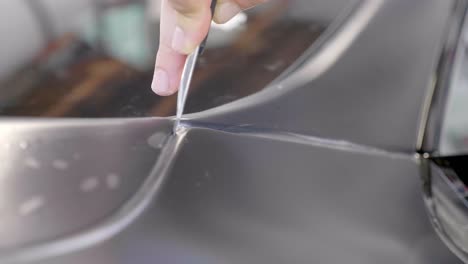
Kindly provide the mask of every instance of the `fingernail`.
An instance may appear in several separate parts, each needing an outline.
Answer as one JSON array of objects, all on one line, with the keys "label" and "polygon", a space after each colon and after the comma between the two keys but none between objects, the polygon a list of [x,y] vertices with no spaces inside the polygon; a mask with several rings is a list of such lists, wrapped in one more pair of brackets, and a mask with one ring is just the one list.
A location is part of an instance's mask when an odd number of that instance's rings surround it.
[{"label": "fingernail", "polygon": [[224,23],[228,21],[236,15],[242,11],[242,9],[236,4],[230,1],[226,2],[225,2],[218,6],[215,13],[215,17],[217,22],[220,23]]},{"label": "fingernail", "polygon": [[187,45],[186,40],[186,36],[184,32],[180,27],[176,27],[176,28],[173,35],[172,42],[172,48],[176,51],[180,52],[181,53],[186,53],[186,47]]},{"label": "fingernail", "polygon": [[156,69],[153,77],[153,81],[151,86],[153,91],[157,94],[160,95],[164,96],[166,95],[170,95],[171,93],[169,89],[169,80],[168,75],[166,71],[161,69]]}]

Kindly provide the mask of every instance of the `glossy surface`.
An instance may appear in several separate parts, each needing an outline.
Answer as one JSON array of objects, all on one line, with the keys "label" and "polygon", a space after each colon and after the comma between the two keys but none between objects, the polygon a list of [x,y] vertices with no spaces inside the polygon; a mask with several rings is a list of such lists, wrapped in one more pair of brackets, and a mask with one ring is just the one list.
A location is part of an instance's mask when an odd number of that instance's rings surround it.
[{"label": "glossy surface", "polygon": [[466,20],[463,25],[461,36],[455,51],[453,62],[454,64],[453,69],[449,77],[450,79],[447,84],[448,93],[446,105],[442,120],[443,120],[443,125],[441,129],[440,143],[438,155],[445,156],[468,154],[468,117],[466,114],[468,111],[467,105],[468,99],[468,79],[467,75],[468,67],[468,58],[467,54],[468,48],[468,20]]},{"label": "glossy surface", "polygon": [[424,1],[377,1],[371,0],[362,2],[345,18],[323,42],[313,50],[297,73],[244,100],[199,114],[192,115],[195,119],[214,123],[241,124],[253,124],[257,126],[334,139],[342,139],[363,144],[410,153],[416,150],[424,104],[425,97],[430,95],[431,82],[436,69],[442,46],[445,42],[445,32],[455,1],[440,1],[436,0]]},{"label": "glossy surface", "polygon": [[[428,180],[426,184],[431,187],[425,197],[429,215],[434,227],[441,238],[457,256],[466,263],[468,260],[468,243],[467,239],[468,215],[468,204],[467,200],[468,194],[466,186],[466,157],[452,157],[448,158],[438,158],[427,163],[428,169]],[[464,161],[465,165],[459,164]]]},{"label": "glossy surface", "polygon": [[139,189],[154,167],[154,163],[172,130],[172,123],[164,120],[149,122],[133,120],[108,120],[99,122],[51,121],[45,126],[42,122],[26,121],[16,121],[0,124],[0,243],[0,255],[22,247],[71,235],[98,223],[112,214]]},{"label": "glossy surface", "polygon": [[[317,14],[335,14],[319,21],[334,22],[316,43],[282,76],[276,70],[264,72],[277,82],[255,94],[230,104],[189,116],[185,127],[172,134],[172,120],[159,118],[96,120],[1,119],[1,126],[7,131],[22,123],[20,133],[9,132],[12,138],[2,137],[6,142],[19,144],[18,154],[12,155],[8,165],[16,171],[7,176],[15,180],[0,183],[12,193],[27,193],[24,197],[7,196],[8,217],[17,217],[13,212],[31,212],[17,222],[21,237],[11,236],[15,244],[0,252],[0,263],[30,264],[135,263],[338,263],[363,264],[386,263],[461,263],[438,238],[430,225],[422,198],[420,175],[422,168],[414,156],[426,95],[431,93],[429,88],[444,41],[444,33],[455,1],[366,0],[343,8],[343,0],[285,1],[297,7],[288,14],[293,17],[310,16],[311,9]],[[134,90],[128,89],[125,96],[109,98],[106,89],[99,90],[104,96],[89,96],[99,82],[93,79],[70,95],[63,90],[58,95],[70,98],[49,109],[58,116],[75,111],[75,102],[95,103],[87,110],[94,116],[107,116],[133,97]],[[296,32],[298,39],[308,44],[317,37],[302,30],[317,32],[317,27],[309,25],[298,31],[280,27],[268,27],[276,42],[249,42],[241,48],[256,51],[251,59],[259,64],[251,65],[263,69],[271,54],[277,54],[281,60],[287,60],[293,45],[283,46],[296,38],[284,37],[284,32]],[[229,69],[222,73],[213,71],[212,91],[229,91],[218,87],[219,79],[249,88],[245,79],[228,79],[240,75],[254,82],[261,79],[256,71],[248,76],[243,59],[234,53],[217,57],[218,69]],[[75,196],[72,191],[85,179],[84,190],[93,190],[97,184],[79,171],[97,172],[100,181],[108,172],[117,170],[129,182],[117,191],[104,190],[85,197],[81,192]],[[21,151],[21,139],[34,140],[37,136],[43,139],[30,151],[52,167],[38,174],[28,173],[24,164],[29,153]],[[69,165],[70,177],[62,180],[64,190],[73,190],[63,194],[55,181],[65,167],[63,162],[53,162],[58,157],[69,158],[72,148],[80,149],[87,161],[82,169]],[[110,58],[91,71],[126,78],[124,67]],[[69,220],[76,207],[68,208],[65,216],[58,216],[54,210],[65,204],[79,207],[90,218]],[[34,218],[34,212],[48,217],[58,227],[31,232],[26,225],[47,225],[46,217]],[[68,201],[49,203],[31,197],[38,194],[59,195]],[[153,97],[143,95],[132,104],[143,108],[154,104]],[[187,105],[204,102],[194,93]],[[42,178],[34,185],[22,179],[35,176]],[[232,55],[242,63],[228,64],[226,58]],[[344,12],[328,12],[331,5]],[[26,166],[37,167],[37,163],[29,160]],[[285,16],[286,25],[297,25]],[[198,96],[212,96],[208,89]],[[91,203],[94,194],[100,202]],[[268,12],[264,19],[275,16]],[[128,152],[136,144],[136,152]],[[94,99],[81,101],[82,96]],[[10,231],[9,221],[4,228]],[[282,7],[274,12],[285,12]],[[303,48],[294,51],[302,54]],[[161,151],[153,146],[163,146]]]},{"label": "glossy surface", "polygon": [[428,88],[428,95],[424,104],[421,116],[421,127],[419,134],[417,147],[420,152],[430,153],[433,156],[439,156],[441,148],[446,148],[446,142],[441,145],[441,141],[446,141],[446,138],[441,140],[443,131],[446,108],[449,104],[447,99],[450,92],[452,83],[454,70],[457,66],[456,60],[458,51],[457,48],[462,40],[463,31],[467,9],[467,1],[463,0],[458,0],[453,3],[452,13],[447,23],[445,33],[444,43],[439,56],[439,60],[431,82]]},{"label": "glossy surface", "polygon": [[115,237],[86,249],[65,255],[31,263],[250,263],[309,263],[314,260],[323,263],[458,263],[455,258],[432,233],[419,192],[418,165],[410,156],[366,151],[352,147],[342,148],[322,146],[319,141],[296,137],[267,134],[232,133],[192,128],[183,140],[173,168],[152,204],[139,218]]}]

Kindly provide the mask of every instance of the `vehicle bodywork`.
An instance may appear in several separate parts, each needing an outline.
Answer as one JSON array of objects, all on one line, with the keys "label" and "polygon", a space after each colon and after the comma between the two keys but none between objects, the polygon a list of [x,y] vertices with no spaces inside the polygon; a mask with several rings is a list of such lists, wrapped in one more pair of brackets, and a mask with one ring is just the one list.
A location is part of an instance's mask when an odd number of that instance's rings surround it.
[{"label": "vehicle bodywork", "polygon": [[[435,92],[444,85],[436,81],[442,62],[453,49],[447,48],[450,30],[461,23],[463,16],[456,14],[465,1],[362,0],[349,3],[306,51],[260,91],[226,104],[187,115],[181,124],[185,127],[174,134],[172,117],[144,117],[95,119],[85,118],[50,118],[8,117],[0,121],[2,173],[0,188],[5,204],[0,225],[0,263],[305,263],[462,263],[436,235],[427,212],[421,175],[425,173],[427,161],[419,153],[433,153],[438,147],[429,139],[441,128],[431,120]],[[201,101],[202,95],[195,94],[187,100]],[[320,9],[322,1],[314,1],[314,8]]]}]

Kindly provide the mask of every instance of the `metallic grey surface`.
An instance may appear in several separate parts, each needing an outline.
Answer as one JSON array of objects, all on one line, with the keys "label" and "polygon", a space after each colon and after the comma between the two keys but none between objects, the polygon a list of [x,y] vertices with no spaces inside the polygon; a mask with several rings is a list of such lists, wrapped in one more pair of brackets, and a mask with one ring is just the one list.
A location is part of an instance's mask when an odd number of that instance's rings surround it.
[{"label": "metallic grey surface", "polygon": [[164,120],[153,120],[149,122],[144,120],[56,121],[11,121],[3,120],[0,127],[0,255],[22,247],[71,235],[95,224],[112,214],[139,189],[152,169],[161,149],[172,130],[172,122]]},{"label": "metallic grey surface", "polygon": [[200,51],[200,47],[199,45],[191,55],[187,56],[185,64],[183,69],[177,97],[177,106],[176,115],[177,121],[180,121],[184,111],[185,105],[193,74],[195,67]]},{"label": "metallic grey surface", "polygon": [[[316,65],[308,67],[298,78],[274,84],[268,89],[240,101],[194,115],[193,118],[207,122],[237,124],[254,124],[258,126],[330,138],[343,139],[367,145],[407,152],[413,152],[416,148],[417,139],[423,104],[434,74],[444,40],[448,19],[455,1],[440,1],[436,0],[412,1],[401,0],[391,1],[369,1],[362,1],[357,9],[329,39],[309,59],[307,63]],[[333,57],[338,52],[338,57],[332,62],[321,60],[320,56],[332,45],[338,46],[328,54]],[[343,40],[351,39],[349,46],[343,47]],[[325,64],[327,68],[324,72],[320,68]]]},{"label": "metallic grey surface", "polygon": [[[436,236],[426,214],[421,192],[420,165],[414,157],[424,104],[441,50],[454,1],[363,0],[359,6],[351,7],[287,74],[262,92],[227,105],[189,116],[194,123],[171,135],[173,123],[170,119],[60,120],[0,120],[1,140],[14,150],[0,152],[6,163],[7,178],[0,182],[6,212],[0,223],[0,229],[7,235],[1,239],[0,263],[30,264],[135,263],[331,263],[369,264],[380,263],[461,263]],[[110,190],[104,182],[109,173],[118,174],[121,180],[119,188]],[[29,203],[22,204],[39,195],[44,198]],[[81,160],[73,160],[75,151],[79,152]],[[116,228],[104,233],[107,226]]]},{"label": "metallic grey surface", "polygon": [[246,134],[235,134],[192,128],[184,140],[172,171],[168,176],[151,207],[126,229],[111,239],[88,249],[62,256],[30,263],[143,263],[341,263],[459,263],[456,259],[435,236],[429,224],[421,197],[417,162],[410,156],[366,153],[323,147],[312,141],[300,144],[274,137],[262,137]]}]

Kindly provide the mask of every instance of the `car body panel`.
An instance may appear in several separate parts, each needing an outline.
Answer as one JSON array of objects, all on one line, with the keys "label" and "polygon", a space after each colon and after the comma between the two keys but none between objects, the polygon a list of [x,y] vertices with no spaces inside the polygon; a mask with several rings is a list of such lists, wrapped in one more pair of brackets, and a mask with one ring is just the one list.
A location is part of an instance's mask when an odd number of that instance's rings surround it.
[{"label": "car body panel", "polygon": [[[6,234],[0,249],[0,263],[30,264],[81,263],[322,263],[460,263],[433,231],[424,204],[420,174],[423,169],[416,154],[428,100],[433,95],[432,83],[445,41],[446,32],[456,1],[363,0],[352,3],[320,35],[307,40],[314,43],[308,50],[302,48],[303,55],[285,69],[268,75],[270,84],[237,100],[226,100],[214,107],[194,94],[192,98],[208,110],[187,115],[178,131],[173,130],[175,120],[171,117],[134,118],[154,114],[154,103],[149,91],[135,93],[127,85],[115,98],[87,79],[67,94],[69,86],[57,87],[66,100],[57,100],[43,109],[45,114],[35,114],[34,108],[26,108],[32,115],[44,118],[24,118],[27,114],[5,114],[18,117],[0,119],[0,152],[6,159],[8,177],[0,185],[6,206],[6,222],[0,222],[0,230]],[[116,75],[131,83],[124,73],[132,72],[127,66],[108,58],[101,58],[95,70],[109,78]],[[117,190],[108,187],[109,174],[119,175],[122,182]],[[162,106],[168,114],[175,106],[169,101]],[[38,196],[55,198],[49,202],[37,202]],[[258,72],[244,73],[252,82]],[[87,117],[121,117],[127,114],[133,118],[82,118]],[[75,151],[83,160],[73,160]],[[321,1],[313,1],[319,10]],[[209,86],[216,90],[216,80]],[[141,82],[149,84],[149,77]]]},{"label": "car body panel", "polygon": [[[363,1],[356,11],[336,34],[357,35],[354,40],[327,70],[316,77],[311,67],[304,66],[304,72],[296,76],[292,74],[289,80],[271,85],[271,90],[277,90],[278,85],[285,88],[281,91],[264,91],[242,101],[227,105],[195,115],[195,119],[207,122],[234,124],[252,124],[256,126],[347,141],[410,153],[416,150],[423,107],[426,97],[431,95],[432,80],[444,41],[448,22],[454,6],[454,1],[402,1]],[[346,32],[346,24],[369,18],[359,31]],[[318,48],[318,52],[310,57],[308,62],[313,64],[323,51]],[[342,39],[330,37],[331,42]],[[327,43],[325,48],[334,43]]]},{"label": "car body panel", "polygon": [[315,139],[276,134],[234,133],[207,129],[191,128],[182,138],[173,166],[149,207],[131,223],[114,236],[103,241],[82,245],[74,251],[54,257],[42,259],[39,251],[32,255],[37,259],[31,261],[27,250],[9,260],[30,260],[18,263],[244,263],[308,263],[315,261],[322,263],[377,263],[459,263],[434,234],[428,221],[421,196],[418,162],[413,156],[374,151],[366,151],[355,147],[325,146]]}]

